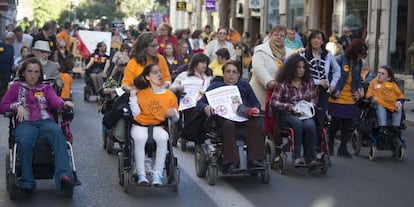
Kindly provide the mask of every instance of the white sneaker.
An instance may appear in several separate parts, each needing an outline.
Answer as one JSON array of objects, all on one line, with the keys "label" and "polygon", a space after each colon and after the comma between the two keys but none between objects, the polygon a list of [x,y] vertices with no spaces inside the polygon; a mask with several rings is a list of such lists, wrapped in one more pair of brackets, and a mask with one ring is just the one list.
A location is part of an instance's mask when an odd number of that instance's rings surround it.
[{"label": "white sneaker", "polygon": [[137,183],[140,184],[149,184],[149,182],[146,177],[147,176],[143,174],[139,174],[138,177]]},{"label": "white sneaker", "polygon": [[152,185],[157,186],[161,185],[163,184],[162,180],[162,176],[157,173],[153,173],[152,176]]}]

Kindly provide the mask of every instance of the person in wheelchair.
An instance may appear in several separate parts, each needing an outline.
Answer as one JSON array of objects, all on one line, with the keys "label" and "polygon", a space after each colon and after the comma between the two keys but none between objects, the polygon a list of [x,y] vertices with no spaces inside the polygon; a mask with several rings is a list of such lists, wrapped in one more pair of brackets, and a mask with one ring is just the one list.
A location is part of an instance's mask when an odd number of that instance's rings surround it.
[{"label": "person in wheelchair", "polygon": [[149,184],[145,170],[145,147],[149,134],[148,126],[153,126],[153,138],[156,143],[156,157],[153,171],[152,172],[152,185],[162,185],[162,173],[164,168],[167,151],[167,147],[169,136],[168,132],[162,127],[167,118],[174,122],[178,121],[179,117],[177,98],[173,92],[164,88],[164,82],[162,73],[159,66],[156,64],[150,64],[145,66],[141,75],[134,79],[134,85],[138,90],[131,90],[129,103],[134,119],[130,133],[135,143],[134,152],[136,167],[138,178],[137,182],[140,184]]},{"label": "person in wheelchair", "polygon": [[[222,117],[218,117],[216,122],[218,127],[221,128],[221,135],[223,142],[223,149],[224,155],[222,163],[224,168],[229,172],[239,169],[240,159],[236,144],[236,128],[241,128],[243,129],[247,146],[247,154],[248,166],[249,168],[260,167],[264,167],[263,160],[265,156],[265,145],[261,119],[255,118],[249,118],[248,121],[242,122],[236,122]],[[207,89],[207,91],[221,87],[231,85],[236,85],[240,92],[243,105],[249,108],[248,114],[253,115],[259,114],[260,110],[260,104],[250,85],[246,82],[240,79],[241,69],[238,62],[230,59],[229,61],[225,62],[222,68],[223,74],[223,81],[213,81]],[[197,102],[197,110],[204,111],[208,117],[214,114],[214,109],[209,104],[205,95]]]},{"label": "person in wheelchair", "polygon": [[94,94],[97,94],[98,90],[102,87],[104,79],[105,78],[107,77],[107,72],[109,68],[110,64],[110,58],[109,56],[105,54],[107,49],[106,43],[102,42],[98,42],[96,48],[89,61],[85,68],[86,71],[85,76],[85,81],[86,79],[87,83],[89,78],[92,82],[94,91]]},{"label": "person in wheelchair", "polygon": [[55,92],[53,88],[49,85],[42,83],[43,79],[42,65],[40,61],[35,58],[29,58],[22,64],[22,68],[19,71],[19,80],[14,82],[10,87],[3,98],[0,103],[0,113],[9,112],[15,112],[17,122],[15,130],[15,141],[18,145],[17,152],[20,159],[22,172],[18,187],[24,190],[31,191],[36,187],[36,183],[32,169],[32,161],[34,152],[33,148],[37,139],[41,139],[47,142],[52,148],[54,152],[55,162],[55,171],[54,178],[57,189],[71,185],[73,177],[73,174],[70,165],[65,136],[59,126],[55,121],[52,112],[54,110],[60,110],[64,107],[74,107],[73,103],[69,101],[63,101]]},{"label": "person in wheelchair", "polygon": [[[318,166],[322,164],[316,160],[315,142],[317,138],[315,120],[312,118],[300,118],[302,114],[297,111],[296,104],[301,101],[304,100],[311,103],[314,108],[317,104],[317,89],[314,84],[309,66],[307,63],[306,59],[299,54],[293,54],[287,58],[281,70],[276,77],[277,84],[273,92],[270,102],[270,107],[280,111],[281,123],[282,125],[286,125],[292,128],[294,132],[294,159],[293,164],[296,166],[307,164],[310,166]],[[302,142],[304,145],[304,153],[305,161],[301,157],[301,148]]]},{"label": "person in wheelchair", "polygon": [[377,121],[380,133],[384,131],[387,124],[387,111],[392,112],[392,126],[394,131],[398,132],[400,127],[403,113],[402,106],[404,98],[404,94],[400,89],[394,78],[394,74],[390,66],[384,65],[378,70],[378,74],[376,78],[372,80],[368,88],[366,96],[367,99],[372,99],[373,103],[377,103],[376,114]]}]

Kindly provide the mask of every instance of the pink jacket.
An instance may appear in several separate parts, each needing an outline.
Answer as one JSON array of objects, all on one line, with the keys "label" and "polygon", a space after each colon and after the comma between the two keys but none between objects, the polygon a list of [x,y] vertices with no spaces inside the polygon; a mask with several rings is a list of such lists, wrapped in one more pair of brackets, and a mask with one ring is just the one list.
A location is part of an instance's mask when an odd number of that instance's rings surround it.
[{"label": "pink jacket", "polygon": [[27,84],[20,81],[15,81],[10,87],[7,91],[0,103],[0,113],[9,112],[15,112],[20,104],[25,108],[27,112],[27,116],[25,121],[36,121],[49,118],[53,120],[52,110],[60,110],[64,103],[62,99],[58,96],[56,94],[53,88],[49,85],[41,83],[34,88],[30,89]]}]

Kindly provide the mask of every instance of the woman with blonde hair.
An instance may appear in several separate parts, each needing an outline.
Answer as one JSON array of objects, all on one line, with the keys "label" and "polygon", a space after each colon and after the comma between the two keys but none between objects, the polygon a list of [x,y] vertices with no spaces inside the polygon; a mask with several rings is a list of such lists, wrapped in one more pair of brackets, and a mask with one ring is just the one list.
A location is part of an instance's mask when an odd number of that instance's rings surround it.
[{"label": "woman with blonde hair", "polygon": [[280,68],[281,68],[286,57],[292,54],[292,50],[284,46],[284,41],[287,34],[287,28],[282,25],[275,25],[269,35],[269,40],[260,45],[256,46],[252,60],[252,77],[250,83],[256,95],[259,100],[263,110],[264,110],[267,92],[269,90],[271,90],[275,87],[276,83],[275,77]]}]

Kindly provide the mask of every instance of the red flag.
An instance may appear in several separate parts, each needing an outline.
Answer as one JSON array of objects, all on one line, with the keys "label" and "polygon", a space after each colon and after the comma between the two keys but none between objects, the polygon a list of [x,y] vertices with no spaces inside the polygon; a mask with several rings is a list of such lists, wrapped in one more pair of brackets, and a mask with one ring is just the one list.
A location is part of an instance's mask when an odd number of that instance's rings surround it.
[{"label": "red flag", "polygon": [[84,59],[85,58],[89,58],[91,54],[90,53],[85,44],[82,40],[79,35],[76,35],[77,43],[77,49]]}]

